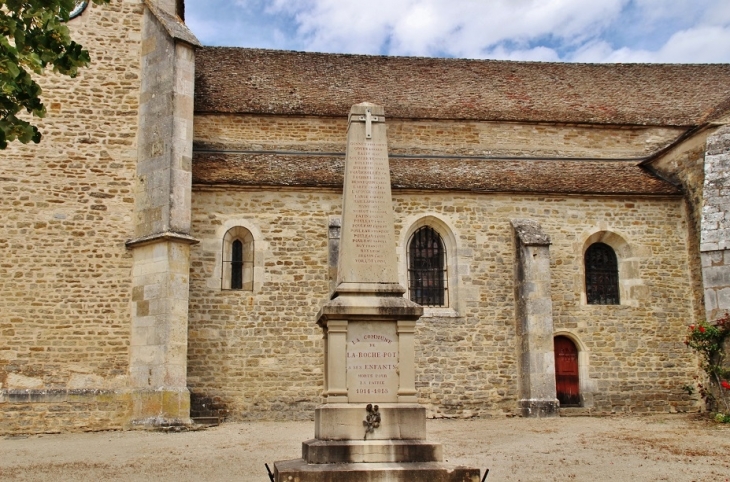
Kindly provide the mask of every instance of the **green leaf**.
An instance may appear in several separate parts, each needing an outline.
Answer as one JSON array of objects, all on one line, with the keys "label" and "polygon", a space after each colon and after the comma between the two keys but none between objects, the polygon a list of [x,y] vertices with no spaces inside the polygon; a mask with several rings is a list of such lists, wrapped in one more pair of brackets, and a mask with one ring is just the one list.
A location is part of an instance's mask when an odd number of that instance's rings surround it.
[{"label": "green leaf", "polygon": [[[8,143],[17,140],[23,143],[40,141],[42,136],[38,128],[27,121],[15,117],[22,109],[41,119],[47,112],[40,98],[42,90],[30,74],[41,75],[48,66],[60,74],[72,77],[76,76],[79,69],[91,63],[89,53],[71,39],[70,32],[65,22],[75,6],[75,0],[0,0],[0,66],[0,149],[5,149]],[[109,3],[109,0],[92,0],[97,5]]]}]

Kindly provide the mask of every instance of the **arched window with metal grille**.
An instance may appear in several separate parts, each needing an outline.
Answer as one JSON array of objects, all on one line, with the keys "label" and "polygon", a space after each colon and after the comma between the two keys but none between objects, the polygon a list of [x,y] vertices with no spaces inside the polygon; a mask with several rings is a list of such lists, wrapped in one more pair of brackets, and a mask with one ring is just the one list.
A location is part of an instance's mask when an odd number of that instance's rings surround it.
[{"label": "arched window with metal grille", "polygon": [[408,278],[409,298],[413,301],[424,306],[439,307],[448,307],[448,280],[446,264],[446,253],[443,241],[440,235],[431,226],[423,226],[414,232],[408,244]]},{"label": "arched window with metal grille", "polygon": [[613,249],[608,244],[598,242],[591,245],[586,251],[584,256],[585,274],[586,300],[588,304],[612,305],[620,303],[619,296],[619,283],[617,258]]},{"label": "arched window with metal grille", "polygon": [[239,226],[231,229],[226,233],[223,240],[222,289],[236,290],[253,291],[254,255],[254,240],[252,234],[245,228]]}]

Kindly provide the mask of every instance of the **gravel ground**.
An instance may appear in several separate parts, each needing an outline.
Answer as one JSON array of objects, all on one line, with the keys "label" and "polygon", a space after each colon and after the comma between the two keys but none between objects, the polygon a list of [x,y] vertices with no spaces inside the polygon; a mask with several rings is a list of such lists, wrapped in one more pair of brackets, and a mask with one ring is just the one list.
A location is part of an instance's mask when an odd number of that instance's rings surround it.
[{"label": "gravel ground", "polygon": [[[490,469],[487,482],[575,480],[598,481],[730,481],[730,426],[712,423],[696,415],[681,414],[653,416],[571,417],[541,420],[514,418],[428,421],[429,440],[443,442],[445,457],[449,463]],[[249,423],[230,423],[200,431],[169,433],[138,431],[0,437],[0,480],[27,481],[215,481],[268,482],[264,462],[299,458],[302,441],[313,437],[313,422],[253,422]]]}]

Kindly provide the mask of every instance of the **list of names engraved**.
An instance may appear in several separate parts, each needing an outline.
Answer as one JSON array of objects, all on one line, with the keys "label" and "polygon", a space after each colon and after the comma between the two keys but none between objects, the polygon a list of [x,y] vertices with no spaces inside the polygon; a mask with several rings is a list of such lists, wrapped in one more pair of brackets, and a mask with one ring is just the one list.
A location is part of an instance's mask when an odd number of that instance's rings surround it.
[{"label": "list of names engraved", "polygon": [[382,322],[350,323],[347,338],[347,373],[348,401],[353,402],[394,402],[398,400],[397,394],[399,385],[398,370],[398,345],[395,324]]},{"label": "list of names engraved", "polygon": [[348,233],[352,238],[353,254],[357,263],[365,263],[371,265],[382,265],[388,262],[387,251],[392,230],[391,219],[391,204],[389,171],[387,159],[387,144],[383,142],[352,142],[349,147],[348,160],[351,164],[349,175],[348,195],[350,202],[349,206],[352,216],[352,227]]}]

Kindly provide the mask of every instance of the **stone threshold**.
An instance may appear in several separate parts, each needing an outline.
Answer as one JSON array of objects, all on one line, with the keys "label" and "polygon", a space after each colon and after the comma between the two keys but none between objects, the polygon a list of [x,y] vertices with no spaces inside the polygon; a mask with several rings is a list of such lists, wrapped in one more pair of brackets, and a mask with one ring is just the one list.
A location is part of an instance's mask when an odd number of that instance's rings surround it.
[{"label": "stone threshold", "polygon": [[575,406],[577,407],[560,407],[559,412],[560,417],[569,417],[590,416],[595,415],[592,408],[585,407],[581,407]]}]

